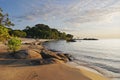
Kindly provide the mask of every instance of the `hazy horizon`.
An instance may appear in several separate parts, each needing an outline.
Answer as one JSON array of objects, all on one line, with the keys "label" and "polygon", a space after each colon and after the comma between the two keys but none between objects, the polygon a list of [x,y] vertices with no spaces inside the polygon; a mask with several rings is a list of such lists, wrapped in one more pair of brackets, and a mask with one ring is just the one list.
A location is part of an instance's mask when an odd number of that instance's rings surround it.
[{"label": "hazy horizon", "polygon": [[62,31],[73,34],[76,37],[82,38],[85,37],[105,38],[120,38],[120,0],[18,0],[20,1],[12,0],[0,0],[0,8],[2,8],[4,12],[4,13],[8,13],[10,18],[13,22],[15,25],[14,29],[23,29],[27,26],[33,26],[40,23],[42,24],[46,24],[53,28],[55,28],[61,31]]}]

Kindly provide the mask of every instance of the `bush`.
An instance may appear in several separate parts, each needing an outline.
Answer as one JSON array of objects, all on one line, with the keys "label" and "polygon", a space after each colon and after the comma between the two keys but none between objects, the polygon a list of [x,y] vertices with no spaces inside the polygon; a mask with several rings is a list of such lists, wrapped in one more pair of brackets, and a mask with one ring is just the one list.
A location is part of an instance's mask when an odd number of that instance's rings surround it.
[{"label": "bush", "polygon": [[12,37],[8,42],[9,51],[10,50],[14,52],[14,53],[18,50],[20,49],[21,45],[21,40],[20,39],[16,37]]},{"label": "bush", "polygon": [[9,40],[10,35],[9,37],[8,29],[5,27],[0,25],[0,41],[3,42],[7,40],[8,38]]}]

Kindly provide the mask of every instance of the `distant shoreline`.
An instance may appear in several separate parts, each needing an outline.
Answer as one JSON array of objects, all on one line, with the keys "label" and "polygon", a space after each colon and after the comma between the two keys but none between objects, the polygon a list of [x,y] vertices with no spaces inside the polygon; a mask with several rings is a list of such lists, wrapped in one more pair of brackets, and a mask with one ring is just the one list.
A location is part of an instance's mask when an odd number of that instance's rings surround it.
[{"label": "distant shoreline", "polygon": [[82,39],[74,39],[77,40],[100,40],[96,38],[84,38]]}]

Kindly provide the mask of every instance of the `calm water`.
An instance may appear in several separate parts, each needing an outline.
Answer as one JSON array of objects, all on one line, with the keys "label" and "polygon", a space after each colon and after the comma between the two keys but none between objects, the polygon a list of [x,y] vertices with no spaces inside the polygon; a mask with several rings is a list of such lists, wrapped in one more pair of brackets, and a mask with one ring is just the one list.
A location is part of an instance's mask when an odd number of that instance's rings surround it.
[{"label": "calm water", "polygon": [[63,51],[61,52],[72,54],[74,56],[75,60],[74,62],[78,64],[79,65],[83,65],[94,69],[108,77],[113,78],[113,80],[120,80],[120,39],[107,39],[105,40],[99,40],[93,41],[89,41],[81,40],[83,41],[78,40],[77,42],[73,42],[59,41],[55,41],[46,43],[45,46],[50,49],[53,49],[59,51]]}]

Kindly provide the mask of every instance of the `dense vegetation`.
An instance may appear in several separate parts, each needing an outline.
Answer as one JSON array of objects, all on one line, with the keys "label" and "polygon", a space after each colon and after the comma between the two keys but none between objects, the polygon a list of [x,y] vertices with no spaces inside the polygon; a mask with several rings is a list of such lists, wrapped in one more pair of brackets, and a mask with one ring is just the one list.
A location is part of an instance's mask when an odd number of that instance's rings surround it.
[{"label": "dense vegetation", "polygon": [[69,34],[64,33],[66,32],[61,32],[56,29],[52,28],[51,29],[48,25],[42,24],[38,24],[33,27],[31,27],[27,26],[26,29],[22,30],[25,32],[26,32],[27,36],[25,37],[32,38],[36,38],[49,39],[64,39],[71,38],[69,39],[73,38],[73,35]]},{"label": "dense vegetation", "polygon": [[26,32],[25,32],[21,30],[13,30],[9,28],[8,27],[10,36],[22,37],[26,37]]},{"label": "dense vegetation", "polygon": [[10,28],[8,28],[8,33],[9,31],[10,36],[22,37],[31,38],[46,39],[72,39],[73,37],[73,35],[69,34],[64,33],[66,32],[61,32],[56,29],[52,28],[51,29],[48,25],[42,24],[38,24],[32,27],[27,26],[24,30],[13,30]]}]

